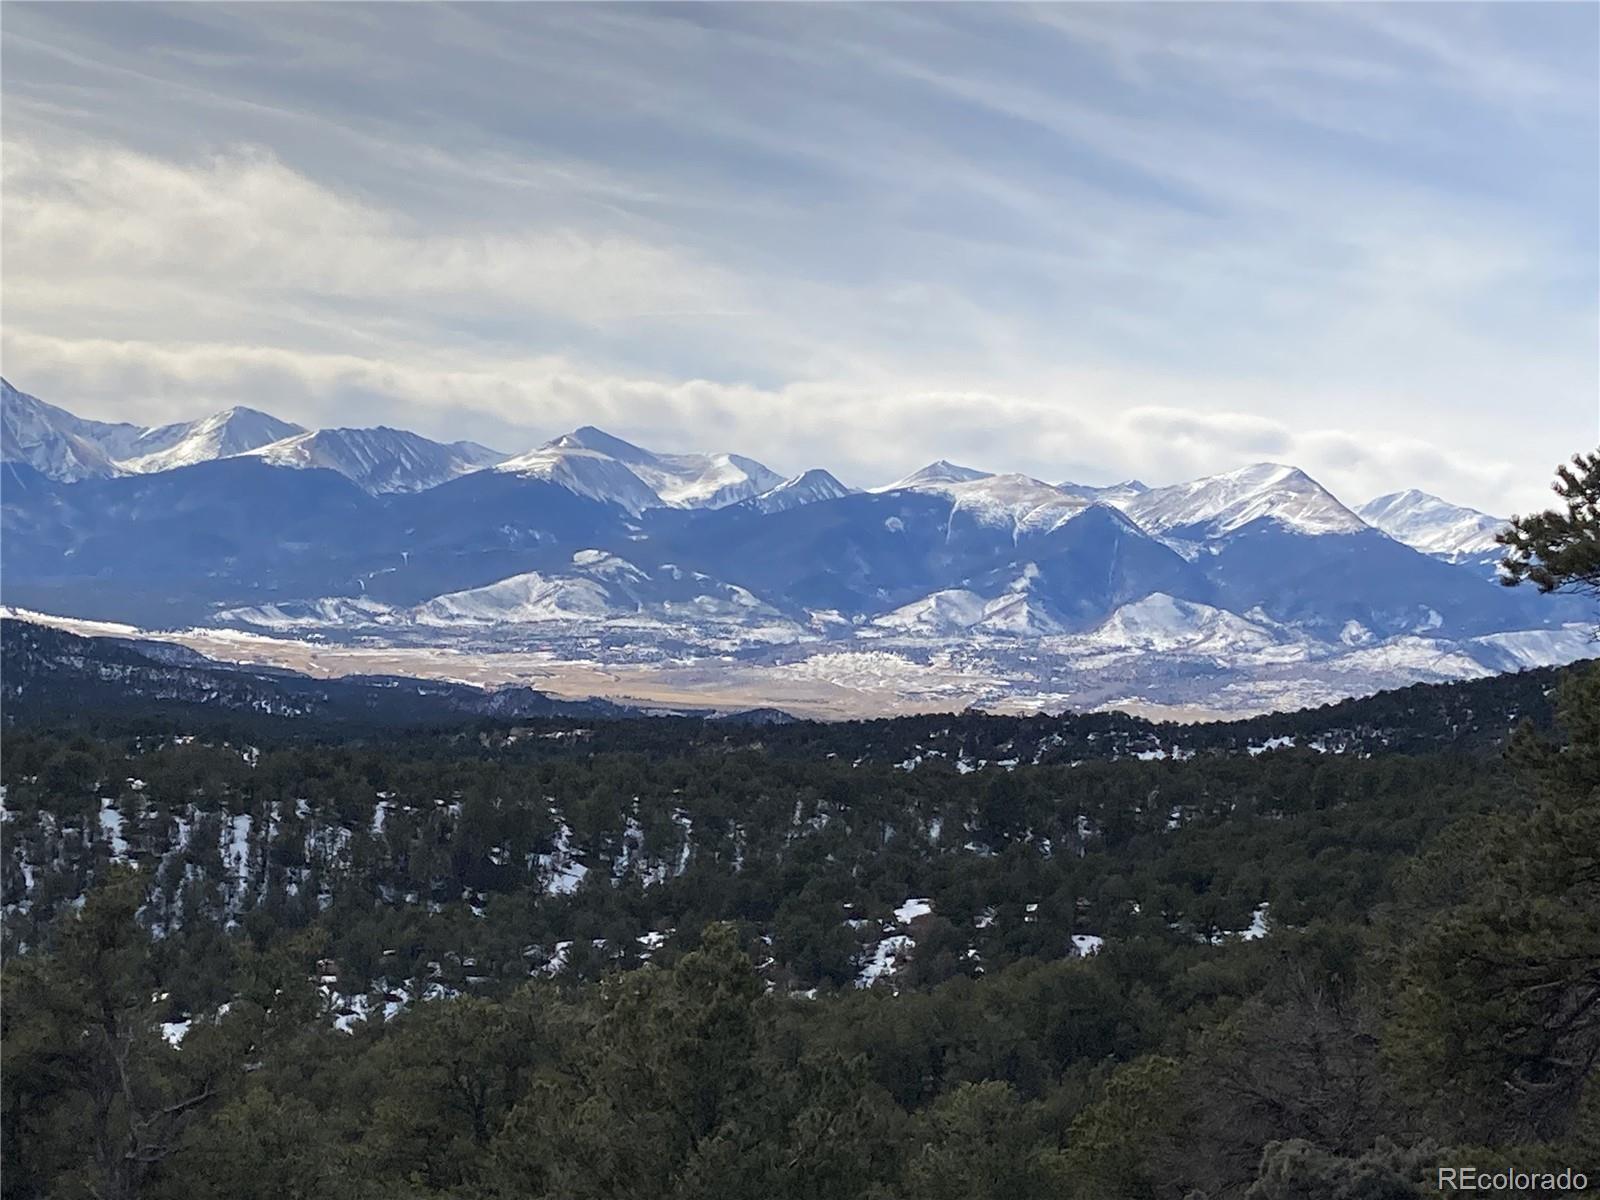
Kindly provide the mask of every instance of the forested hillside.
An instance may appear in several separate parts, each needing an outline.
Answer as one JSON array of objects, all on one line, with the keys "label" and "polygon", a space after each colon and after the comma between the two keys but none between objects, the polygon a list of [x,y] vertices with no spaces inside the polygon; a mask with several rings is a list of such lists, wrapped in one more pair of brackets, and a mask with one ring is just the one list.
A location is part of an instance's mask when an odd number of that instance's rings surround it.
[{"label": "forested hillside", "polygon": [[1049,720],[966,716],[827,726],[674,719],[440,722],[383,729],[212,707],[76,708],[6,729],[4,853],[5,1196],[313,1196],[1277,1197],[1422,1195],[1437,1163],[1600,1164],[1594,1067],[1600,1048],[1600,677],[1571,670],[1400,692],[1310,712],[1217,726],[1157,726],[1114,714]]}]

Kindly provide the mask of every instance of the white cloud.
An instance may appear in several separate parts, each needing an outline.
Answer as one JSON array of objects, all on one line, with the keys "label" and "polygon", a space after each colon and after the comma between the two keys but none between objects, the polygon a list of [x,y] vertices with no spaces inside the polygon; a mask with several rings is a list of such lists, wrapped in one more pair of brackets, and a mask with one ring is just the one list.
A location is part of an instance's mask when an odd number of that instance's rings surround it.
[{"label": "white cloud", "polygon": [[1248,412],[1120,403],[1126,393],[1175,394],[1182,386],[1171,381],[1086,375],[1064,396],[1045,397],[974,391],[884,391],[825,384],[797,384],[771,390],[702,380],[672,381],[617,376],[559,358],[485,359],[397,347],[380,358],[238,346],[59,340],[7,330],[4,356],[28,363],[33,387],[89,416],[127,416],[129,396],[150,420],[194,416],[191,397],[205,396],[269,409],[286,418],[315,425],[329,411],[360,412],[363,420],[413,425],[438,437],[474,437],[514,452],[582,424],[595,424],[661,450],[738,449],[789,473],[821,463],[858,485],[886,482],[938,457],[949,457],[989,470],[1020,470],[1050,481],[1105,482],[1138,474],[1151,484],[1171,482],[1256,461],[1299,464],[1352,505],[1388,488],[1394,479],[1501,511],[1512,496],[1521,509],[1541,504],[1542,493],[1506,462],[1461,459],[1421,439],[1380,439],[1338,428],[1298,428]]},{"label": "white cloud", "polygon": [[1170,480],[1269,457],[1299,463],[1350,499],[1413,484],[1492,510],[1540,504],[1551,465],[1596,436],[1595,206],[1592,102],[1594,75],[1551,34],[1518,40],[1497,22],[1426,8],[1123,5],[1047,7],[397,8],[302,6],[293,21],[265,21],[261,9],[191,6],[151,33],[136,5],[87,21],[70,6],[24,6],[8,19],[4,211],[6,371],[18,385],[92,414],[154,421],[244,401],[311,425],[384,420],[515,449],[582,422],[667,447],[735,447],[789,469],[821,463],[868,484],[945,455],[1053,478]]},{"label": "white cloud", "polygon": [[187,166],[112,147],[84,145],[67,149],[11,140],[5,146],[6,299],[23,321],[32,319],[32,288],[64,282],[131,307],[150,286],[180,282],[200,308],[208,295],[291,296],[394,306],[427,303],[476,312],[523,308],[587,324],[664,314],[698,314],[728,306],[739,289],[734,279],[682,251],[617,234],[544,227],[514,230],[435,229],[313,182],[260,149],[242,149]]}]

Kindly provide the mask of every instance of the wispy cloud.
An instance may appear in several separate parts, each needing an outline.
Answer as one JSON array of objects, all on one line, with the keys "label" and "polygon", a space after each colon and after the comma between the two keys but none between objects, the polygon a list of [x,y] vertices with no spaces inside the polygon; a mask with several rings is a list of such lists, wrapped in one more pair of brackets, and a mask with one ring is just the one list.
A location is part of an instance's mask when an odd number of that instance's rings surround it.
[{"label": "wispy cloud", "polygon": [[12,6],[5,32],[5,368],[17,383],[97,415],[176,416],[222,401],[254,402],[309,424],[384,419],[514,447],[587,420],[665,444],[733,446],[795,468],[824,462],[871,483],[929,457],[969,452],[988,467],[1099,480],[1136,473],[1159,481],[1263,457],[1296,460],[1352,496],[1415,483],[1494,510],[1537,504],[1551,464],[1597,436],[1596,10],[1580,6],[1177,5],[915,6]]}]

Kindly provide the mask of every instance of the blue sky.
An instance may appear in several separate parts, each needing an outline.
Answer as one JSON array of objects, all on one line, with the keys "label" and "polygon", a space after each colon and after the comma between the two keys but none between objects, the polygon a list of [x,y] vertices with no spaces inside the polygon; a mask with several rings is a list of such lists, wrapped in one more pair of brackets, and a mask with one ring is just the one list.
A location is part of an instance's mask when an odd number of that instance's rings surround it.
[{"label": "blue sky", "polygon": [[858,485],[883,481],[936,456],[1058,480],[1166,482],[1266,458],[1300,464],[1351,501],[1412,484],[1499,513],[1541,505],[1552,465],[1600,438],[1600,337],[1596,306],[1600,216],[1600,8],[1590,4],[730,5],[9,5],[3,9],[5,373],[17,385],[91,416],[156,422],[244,402],[310,425],[389,423],[516,450],[586,422],[662,449],[735,448],[793,472],[820,463]]}]

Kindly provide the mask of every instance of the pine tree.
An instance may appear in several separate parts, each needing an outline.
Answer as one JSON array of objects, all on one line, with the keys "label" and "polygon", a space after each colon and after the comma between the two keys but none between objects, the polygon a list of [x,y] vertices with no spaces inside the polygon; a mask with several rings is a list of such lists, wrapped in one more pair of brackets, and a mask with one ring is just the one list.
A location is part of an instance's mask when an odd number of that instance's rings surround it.
[{"label": "pine tree", "polygon": [[903,1193],[907,1200],[1008,1200],[1014,1197],[1065,1197],[1067,1171],[1062,1155],[1041,1131],[1012,1088],[1000,1081],[962,1084],[917,1116],[911,1133],[917,1145],[906,1167]]},{"label": "pine tree", "polygon": [[740,1101],[752,1091],[761,985],[731,926],[709,927],[701,948],[684,956],[671,971],[648,967],[604,980],[591,1013],[574,1014],[569,1028],[557,1031],[573,1048],[561,1074],[539,1081],[510,1117],[496,1147],[503,1193],[643,1200],[676,1195],[686,1173],[705,1174],[704,1157],[720,1158],[743,1138]]},{"label": "pine tree", "polygon": [[1558,467],[1554,490],[1564,503],[1564,507],[1513,519],[1512,526],[1497,538],[1505,548],[1503,582],[1512,587],[1527,579],[1545,593],[1561,590],[1600,594],[1600,452],[1575,455],[1571,464]]},{"label": "pine tree", "polygon": [[120,867],[87,896],[81,910],[63,924],[55,951],[8,964],[5,994],[7,1193],[29,1195],[11,1176],[14,1170],[49,1196],[133,1200],[151,1171],[176,1151],[182,1130],[216,1094],[216,1079],[192,1076],[157,1033],[160,997],[151,991],[149,938],[135,921],[146,884],[136,872]]},{"label": "pine tree", "polygon": [[1593,731],[1600,727],[1600,671],[1593,670],[1565,690],[1560,711],[1576,738],[1563,752],[1524,741],[1518,758],[1537,772],[1526,784],[1543,798],[1528,812],[1507,811],[1463,828],[1430,852],[1413,872],[1413,894],[1453,875],[1453,858],[1477,864],[1469,879],[1458,880],[1444,906],[1429,915],[1425,895],[1412,911],[1422,919],[1401,948],[1395,980],[1397,1014],[1389,1038],[1390,1055],[1420,1104],[1441,1113],[1459,1138],[1490,1143],[1578,1136],[1577,1120],[1600,1067],[1600,787]]}]

